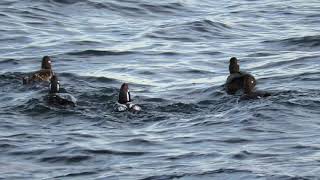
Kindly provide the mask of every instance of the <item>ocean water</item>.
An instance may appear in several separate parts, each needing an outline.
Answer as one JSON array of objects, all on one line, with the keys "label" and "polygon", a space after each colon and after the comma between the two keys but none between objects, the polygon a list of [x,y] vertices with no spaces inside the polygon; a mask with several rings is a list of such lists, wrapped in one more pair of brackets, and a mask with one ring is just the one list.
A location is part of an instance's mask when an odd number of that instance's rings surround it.
[{"label": "ocean water", "polygon": [[[196,0],[166,0],[160,1],[132,0],[0,0],[0,9],[0,179],[100,179],[115,180],[220,179],[267,179],[320,179],[320,0],[259,1],[251,0],[224,1]],[[22,85],[21,77],[40,68],[41,57],[45,55],[51,56],[54,71],[59,76],[62,86],[77,98],[79,106],[66,108],[48,105],[43,99],[48,91],[46,83],[29,86]],[[239,96],[228,96],[223,88],[228,72],[228,61],[233,55],[239,59],[241,69],[252,73],[258,81],[257,88],[273,93],[271,97],[257,100],[239,101]],[[140,104],[144,111],[138,114],[113,112],[113,105],[117,101],[118,89],[123,82],[128,82],[135,103]]]}]

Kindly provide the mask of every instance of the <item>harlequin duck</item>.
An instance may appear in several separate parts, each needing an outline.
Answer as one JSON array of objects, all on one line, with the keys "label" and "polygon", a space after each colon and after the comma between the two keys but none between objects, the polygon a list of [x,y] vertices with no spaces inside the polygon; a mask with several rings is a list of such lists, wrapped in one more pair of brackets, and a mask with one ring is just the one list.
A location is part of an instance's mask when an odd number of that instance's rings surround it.
[{"label": "harlequin duck", "polygon": [[44,56],[42,59],[42,61],[41,70],[35,72],[28,76],[23,78],[23,84],[29,84],[34,82],[38,82],[45,81],[49,82],[54,73],[53,73],[51,65],[51,58],[48,56]]},{"label": "harlequin duck", "polygon": [[132,101],[128,85],[127,83],[123,83],[121,86],[119,94],[118,101],[115,105],[114,108],[114,110],[118,112],[122,112],[127,110],[131,112],[137,112],[141,111],[141,107],[133,103],[132,102]]},{"label": "harlequin duck", "polygon": [[50,80],[49,91],[48,96],[47,94],[46,98],[49,104],[60,105],[67,105],[76,106],[76,98],[71,95],[72,94],[67,93],[64,89],[60,87],[60,83],[56,75],[53,75]]},{"label": "harlequin duck", "polygon": [[242,90],[243,90],[244,78],[250,78],[253,82],[253,88],[256,84],[256,81],[254,77],[250,74],[249,73],[240,71],[240,67],[239,67],[237,58],[233,57],[232,57],[229,62],[229,70],[230,74],[227,79],[225,86],[225,88],[228,94],[235,94],[237,91]]}]

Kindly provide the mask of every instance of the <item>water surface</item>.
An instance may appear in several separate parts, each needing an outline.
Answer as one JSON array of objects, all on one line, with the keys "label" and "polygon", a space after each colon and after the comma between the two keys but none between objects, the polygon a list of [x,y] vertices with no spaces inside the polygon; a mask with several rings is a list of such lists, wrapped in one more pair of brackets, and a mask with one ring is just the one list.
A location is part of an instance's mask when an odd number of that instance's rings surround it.
[{"label": "water surface", "polygon": [[[0,5],[0,101],[0,179],[134,179],[153,180],[178,179],[318,179],[320,172],[319,146],[320,94],[319,88],[320,72],[320,20],[320,2],[313,0],[302,1],[294,0],[283,1],[267,0],[262,2],[258,1],[165,0],[160,2],[141,0],[104,1],[100,0],[1,0]],[[47,83],[24,87],[21,83],[21,77],[40,68],[40,62],[43,55],[50,55],[53,60],[53,67],[64,87],[78,99],[78,106],[74,108],[49,106],[43,99],[47,92]],[[257,89],[273,92],[273,97],[252,101],[239,101],[239,96],[228,96],[222,88],[228,74],[228,59],[233,56],[239,57],[241,69],[252,73],[258,81]],[[118,89],[123,82],[129,82],[134,101],[145,110],[139,114],[113,112],[113,105],[117,99]]]}]

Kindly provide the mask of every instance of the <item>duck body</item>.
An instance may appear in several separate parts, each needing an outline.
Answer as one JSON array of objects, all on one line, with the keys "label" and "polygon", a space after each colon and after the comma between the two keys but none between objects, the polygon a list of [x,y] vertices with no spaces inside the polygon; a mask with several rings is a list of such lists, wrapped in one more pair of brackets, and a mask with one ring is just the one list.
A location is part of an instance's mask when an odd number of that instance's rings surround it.
[{"label": "duck body", "polygon": [[232,57],[229,61],[229,71],[230,75],[228,76],[225,84],[225,88],[228,94],[236,94],[239,90],[243,90],[244,88],[245,79],[249,79],[252,81],[251,85],[253,88],[256,84],[256,81],[254,77],[250,74],[246,72],[240,71],[240,67],[238,63],[238,59],[236,57]]},{"label": "duck body", "polygon": [[254,78],[249,76],[245,76],[244,78],[243,89],[243,93],[244,93],[240,98],[240,100],[245,100],[258,99],[262,99],[260,98],[271,96],[271,93],[266,92],[262,91],[257,91],[255,88],[255,83]]},{"label": "duck body", "polygon": [[77,102],[76,98],[71,95],[72,94],[66,93],[51,93],[47,95],[47,100],[49,104],[60,105],[64,105],[64,106],[68,105],[72,106],[76,106],[76,102]]},{"label": "duck body", "polygon": [[244,82],[246,78],[250,78],[252,81],[254,87],[256,85],[256,81],[254,77],[250,74],[245,72],[236,72],[238,73],[233,73],[228,76],[225,86],[225,88],[228,94],[234,94],[238,92],[236,91],[243,90],[244,86]]},{"label": "duck body", "polygon": [[52,70],[50,69],[43,69],[38,71],[37,71],[33,73],[31,74],[33,75],[28,76],[23,78],[23,84],[30,84],[36,82],[40,82],[44,81],[49,82],[51,78],[54,74]]},{"label": "duck body", "polygon": [[52,70],[51,64],[51,60],[49,56],[44,56],[42,59],[41,69],[40,70],[35,72],[30,75],[25,77],[22,80],[24,85],[25,84],[30,84],[36,82],[40,82],[44,81],[49,82],[52,77],[54,74]]},{"label": "duck body", "polygon": [[58,80],[56,75],[53,75],[50,81],[49,92],[49,93],[46,97],[47,101],[49,104],[60,105],[67,105],[76,106],[76,102],[77,102],[76,98],[72,96],[72,95],[68,93],[62,88],[60,88],[60,84]]},{"label": "duck body", "polygon": [[121,103],[117,102],[114,107],[114,109],[116,112],[120,112],[129,111],[134,113],[138,112],[142,110],[141,107],[133,103],[129,102],[124,104],[119,104]]}]

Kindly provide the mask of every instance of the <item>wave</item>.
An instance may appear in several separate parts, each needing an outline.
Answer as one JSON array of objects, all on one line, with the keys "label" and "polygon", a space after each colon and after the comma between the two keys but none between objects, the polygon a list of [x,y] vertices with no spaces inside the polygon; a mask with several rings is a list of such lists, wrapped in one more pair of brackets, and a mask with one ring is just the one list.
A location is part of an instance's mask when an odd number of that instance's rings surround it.
[{"label": "wave", "polygon": [[[40,155],[46,152],[48,150],[44,149],[39,149],[35,150],[28,150],[30,151],[26,150],[18,151],[14,151],[9,153],[10,155],[19,156],[24,155],[22,156],[31,155]],[[31,138],[33,137],[28,137]]]},{"label": "wave", "polygon": [[68,173],[64,175],[52,177],[55,178],[56,180],[56,178],[60,179],[72,177],[74,178],[75,177],[81,176],[83,178],[85,176],[97,174],[99,172],[93,171],[82,171],[84,172],[80,172]]},{"label": "wave", "polygon": [[171,161],[180,160],[189,160],[199,158],[210,158],[208,157],[213,158],[218,157],[221,155],[217,153],[204,153],[188,152],[190,153],[186,153],[179,155],[175,155],[177,156],[172,155],[169,157],[165,159],[167,159]]},{"label": "wave", "polygon": [[232,28],[228,25],[221,22],[215,22],[210,20],[204,19],[202,20],[198,20],[189,22],[174,24],[170,24],[162,25],[158,26],[155,30],[146,34],[145,36],[149,38],[154,38],[159,39],[157,38],[168,40],[175,40],[185,42],[193,42],[201,40],[208,40],[208,38],[228,38],[232,36],[233,36],[231,32]]},{"label": "wave", "polygon": [[0,5],[9,6],[15,3],[15,1],[4,0],[0,2]]},{"label": "wave", "polygon": [[294,50],[308,50],[306,51],[312,50],[315,48],[320,48],[320,35],[312,35],[314,36],[310,36],[296,37],[283,39],[275,40],[271,40],[265,41],[262,43],[271,44],[280,45],[285,48],[288,48]]},{"label": "wave", "polygon": [[220,31],[224,31],[231,30],[232,28],[226,24],[221,22],[214,22],[210,20],[205,19],[203,20],[190,22],[188,23],[182,24],[182,26],[186,26],[191,28],[192,29],[196,31],[203,32],[210,32],[214,31],[215,32]]},{"label": "wave", "polygon": [[[316,157],[319,148],[316,143],[320,104],[318,54],[320,36],[316,34],[316,18],[305,19],[308,15],[317,13],[316,9],[308,11],[309,2],[298,3],[305,8],[302,13],[287,15],[274,9],[271,2],[256,3],[233,1],[220,2],[207,0],[199,1],[165,0],[161,1],[139,0],[29,0],[25,1],[3,0],[0,4],[2,56],[0,62],[0,141],[1,157],[0,173],[4,174],[4,179],[35,179],[40,178],[79,179],[175,179],[307,179],[313,175],[319,163]],[[228,73],[226,55],[244,57],[243,66],[259,75],[257,89],[264,88],[273,92],[273,97],[252,101],[238,101],[240,95],[232,96],[225,93],[222,85]],[[39,67],[39,59],[46,54],[54,57],[53,66],[63,88],[78,100],[77,107],[59,107],[48,104],[44,98],[48,93],[48,83],[26,86],[22,85],[21,78]],[[131,82],[133,100],[143,108],[143,112],[135,114],[129,112],[117,113],[112,110],[118,97],[120,84],[124,81]],[[263,42],[277,30],[281,31],[281,38]],[[287,8],[286,3],[279,3],[280,7]],[[277,149],[287,153],[278,155]],[[291,158],[291,154],[298,155],[296,159]],[[279,17],[276,21],[270,17]],[[17,161],[4,162],[12,159]],[[297,52],[289,50],[302,50]]]},{"label": "wave", "polygon": [[210,175],[209,177],[214,177],[214,175],[219,175],[223,174],[227,175],[222,179],[230,179],[228,178],[233,177],[234,173],[238,175],[243,173],[247,175],[248,178],[248,174],[253,174],[253,172],[248,170],[232,169],[222,168],[216,170],[206,171],[195,173],[174,173],[167,175],[161,175],[151,176],[141,179],[142,180],[155,180],[174,179],[179,179],[184,177],[193,178],[197,178]]},{"label": "wave", "polygon": [[6,143],[0,143],[0,148],[1,148],[3,152],[8,151],[8,150],[18,148],[18,146],[12,144]]},{"label": "wave", "polygon": [[160,111],[165,112],[177,112],[182,113],[191,114],[195,113],[199,111],[199,107],[195,104],[176,103],[175,103],[173,104],[172,104],[162,107],[160,105],[159,109]]},{"label": "wave", "polygon": [[53,3],[68,4],[73,4],[83,2],[87,2],[87,0],[47,0],[45,1]]},{"label": "wave", "polygon": [[58,73],[59,78],[60,77],[67,78],[67,80],[73,83],[69,83],[72,84],[77,84],[81,82],[92,83],[103,83],[108,84],[118,82],[117,80],[111,78],[99,76],[81,76],[73,73],[69,73],[63,72],[65,73]]},{"label": "wave", "polygon": [[147,154],[148,152],[129,151],[120,151],[104,149],[91,149],[89,150],[83,150],[83,152],[88,153],[95,155],[114,155],[131,156],[139,156]]},{"label": "wave", "polygon": [[154,2],[150,3],[146,1],[145,2],[129,1],[117,2],[119,1],[112,1],[100,3],[101,2],[88,1],[87,4],[94,7],[94,8],[101,9],[107,9],[114,12],[123,14],[124,15],[128,15],[146,18],[154,16],[163,15],[176,15],[184,13],[191,13],[192,11],[182,4],[183,3],[177,2]]},{"label": "wave", "polygon": [[221,140],[221,142],[222,142],[234,144],[241,143],[248,143],[252,141],[247,139],[241,138],[229,138],[231,139]]},{"label": "wave", "polygon": [[152,141],[139,138],[135,138],[133,139],[122,141],[114,143],[117,144],[124,144],[131,145],[129,144],[133,145],[148,146],[158,145],[159,144],[155,141]]},{"label": "wave", "polygon": [[178,70],[177,73],[187,74],[198,75],[208,75],[212,73],[212,72],[204,70],[197,69],[193,69],[189,68],[191,69]]},{"label": "wave", "polygon": [[96,1],[92,0],[43,0],[41,2],[49,4],[47,5],[66,6],[76,6],[80,8],[86,8],[86,9],[90,8],[93,10],[106,10],[111,12],[117,14],[123,15],[129,17],[139,17],[148,18],[160,15],[180,15],[186,13],[191,13],[192,11],[186,6],[182,3],[178,2],[153,2],[151,3],[147,1],[124,1],[118,2],[120,1],[111,0],[107,2]]},{"label": "wave", "polygon": [[290,148],[301,150],[308,150],[319,151],[320,150],[320,146],[319,148],[317,145],[305,145],[299,144],[301,145],[296,145]]},{"label": "wave", "polygon": [[268,63],[251,69],[254,70],[269,69],[282,67],[284,66],[287,67],[291,67],[295,68],[300,65],[304,67],[309,67],[314,65],[318,63],[318,59],[320,56],[304,56],[306,57],[295,58],[297,59],[285,60],[280,60]]},{"label": "wave", "polygon": [[138,5],[134,4],[126,4],[114,2],[102,3],[96,3],[90,2],[91,5],[98,9],[106,9],[111,11],[117,14],[120,14],[129,17],[138,17],[145,16],[149,13],[142,8],[136,6]]},{"label": "wave", "polygon": [[250,158],[256,159],[259,158],[265,158],[269,157],[280,156],[280,154],[274,154],[258,153],[254,153],[247,151],[242,151],[236,154],[232,155],[232,158],[240,160],[242,160]]},{"label": "wave", "polygon": [[83,56],[108,56],[125,55],[136,54],[139,52],[127,51],[113,51],[97,50],[85,50],[83,51],[70,52],[66,54],[68,55],[72,55]]},{"label": "wave", "polygon": [[140,3],[139,6],[147,10],[149,13],[156,14],[160,13],[161,14],[166,14],[166,15],[170,14],[174,14],[182,11],[187,10],[185,6],[182,3],[178,2],[174,2],[172,3],[157,4],[153,3]]},{"label": "wave", "polygon": [[156,180],[177,179],[184,179],[182,178],[191,179],[243,179],[271,179],[292,180],[301,179],[305,180],[312,179],[316,179],[316,177],[314,176],[297,176],[283,175],[279,175],[279,173],[277,173],[277,175],[266,173],[261,174],[260,172],[256,172],[248,170],[238,169],[225,168],[221,168],[216,170],[200,172],[201,173],[175,173],[159,175],[150,176],[145,178],[140,179],[143,180]]},{"label": "wave", "polygon": [[68,164],[75,163],[79,163],[83,161],[87,161],[91,159],[93,157],[86,155],[62,155],[58,156],[54,156],[44,157],[40,158],[41,163],[42,162],[53,163],[63,163]]}]

